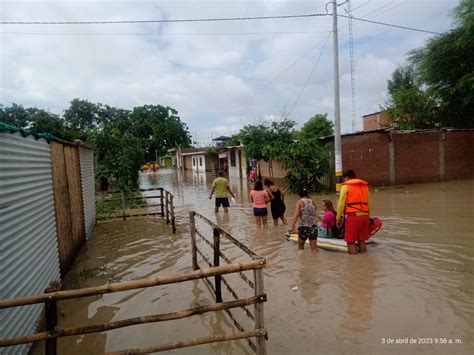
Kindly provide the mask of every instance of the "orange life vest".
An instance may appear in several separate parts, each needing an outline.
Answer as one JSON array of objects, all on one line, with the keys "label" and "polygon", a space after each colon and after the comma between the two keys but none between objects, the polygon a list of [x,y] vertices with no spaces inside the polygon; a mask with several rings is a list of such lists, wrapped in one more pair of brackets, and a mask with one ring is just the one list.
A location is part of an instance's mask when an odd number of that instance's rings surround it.
[{"label": "orange life vest", "polygon": [[369,212],[368,199],[369,192],[368,188],[368,184],[366,181],[359,179],[351,179],[341,184],[348,186],[348,190],[347,194],[346,201],[345,213],[364,212]]}]

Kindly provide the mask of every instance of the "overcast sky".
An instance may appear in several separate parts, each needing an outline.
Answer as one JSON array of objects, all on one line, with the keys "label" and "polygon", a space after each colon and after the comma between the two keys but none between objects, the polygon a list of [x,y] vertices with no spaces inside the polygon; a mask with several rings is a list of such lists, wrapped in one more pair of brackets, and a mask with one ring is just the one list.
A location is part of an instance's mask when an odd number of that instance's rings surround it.
[{"label": "overcast sky", "polygon": [[[7,105],[14,103],[46,109],[61,114],[72,99],[79,98],[127,109],[140,105],[158,104],[175,108],[197,142],[208,142],[213,136],[234,134],[246,124],[288,116],[300,126],[316,113],[326,113],[333,120],[333,64],[332,17],[206,22],[131,24],[75,25],[0,25],[0,104]],[[293,15],[325,12],[326,1],[223,1],[67,1],[0,1],[0,21],[100,21],[182,19]],[[353,20],[355,74],[356,130],[362,129],[361,115],[378,111],[386,99],[386,83],[394,69],[405,61],[407,51],[423,45],[432,35]],[[353,16],[437,32],[449,30],[452,24],[451,11],[458,4],[458,0],[353,0]],[[339,17],[339,41],[342,133],[353,131],[348,20]],[[347,4],[338,8],[339,13],[346,14]]]}]

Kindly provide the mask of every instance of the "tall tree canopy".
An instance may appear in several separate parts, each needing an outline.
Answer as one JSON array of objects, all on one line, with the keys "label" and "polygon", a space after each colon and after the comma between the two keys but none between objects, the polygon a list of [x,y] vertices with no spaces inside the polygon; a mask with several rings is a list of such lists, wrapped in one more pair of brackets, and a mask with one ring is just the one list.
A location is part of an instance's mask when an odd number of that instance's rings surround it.
[{"label": "tall tree canopy", "polygon": [[272,170],[272,161],[276,160],[282,162],[283,167],[288,170],[287,178],[289,185],[290,191],[298,191],[301,187],[313,191],[320,189],[319,178],[324,175],[329,171],[329,157],[324,148],[320,147],[316,137],[328,134],[328,129],[332,130],[332,126],[328,122],[325,115],[317,115],[312,119],[312,123],[306,126],[305,135],[300,135],[299,139],[295,140],[295,132],[294,128],[296,122],[286,119],[269,123],[264,123],[257,125],[248,125],[241,129],[237,136],[244,147],[244,152],[248,158],[263,159],[269,162],[270,174]]},{"label": "tall tree canopy", "polygon": [[[462,128],[474,128],[474,60],[474,0],[461,0],[453,12],[455,28],[446,33],[436,36],[429,40],[425,46],[414,50],[409,53],[409,65],[397,69],[388,83],[389,97],[387,108],[392,119],[414,128],[422,128],[431,127],[438,123],[447,126]],[[413,118],[413,122],[409,123],[407,118]]]},{"label": "tall tree canopy", "polygon": [[303,126],[299,133],[298,138],[303,139],[309,139],[313,138],[314,139],[320,137],[329,136],[333,134],[333,123],[327,119],[327,114],[316,114],[307,121]]},{"label": "tall tree canopy", "polygon": [[116,177],[121,188],[137,185],[138,181],[138,171],[141,165],[147,161],[154,161],[156,157],[166,153],[167,149],[178,146],[189,147],[191,140],[187,125],[181,121],[176,110],[172,108],[159,105],[149,105],[134,107],[131,111],[113,107],[99,103],[93,103],[86,100],[74,99],[61,117],[48,111],[36,108],[25,108],[21,105],[13,104],[7,107],[0,106],[0,120],[18,127],[28,129],[33,133],[50,133],[59,138],[70,140],[79,139],[96,145],[99,159],[97,170],[99,178]]}]

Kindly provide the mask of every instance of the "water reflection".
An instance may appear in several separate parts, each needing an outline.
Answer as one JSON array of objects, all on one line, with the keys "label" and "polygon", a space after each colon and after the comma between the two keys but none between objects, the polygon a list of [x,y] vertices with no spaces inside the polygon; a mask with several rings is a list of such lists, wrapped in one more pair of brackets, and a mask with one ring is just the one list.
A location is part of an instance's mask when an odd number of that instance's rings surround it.
[{"label": "water reflection", "polygon": [[350,277],[342,277],[340,285],[342,298],[345,302],[345,318],[342,322],[342,327],[346,330],[352,333],[359,333],[367,330],[371,327],[373,300],[373,296],[377,274],[378,266],[374,257],[367,253],[356,257],[349,257],[342,260],[340,273],[344,275],[350,275]]}]

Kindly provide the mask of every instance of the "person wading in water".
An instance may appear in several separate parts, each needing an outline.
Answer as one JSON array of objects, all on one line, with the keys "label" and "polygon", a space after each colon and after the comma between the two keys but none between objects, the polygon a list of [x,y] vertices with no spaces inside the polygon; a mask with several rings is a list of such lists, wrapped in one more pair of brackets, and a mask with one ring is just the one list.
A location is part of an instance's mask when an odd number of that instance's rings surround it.
[{"label": "person wading in water", "polygon": [[228,180],[224,176],[224,172],[220,171],[217,178],[213,182],[213,187],[209,197],[211,199],[214,192],[216,193],[215,206],[215,213],[218,213],[219,208],[222,204],[225,213],[227,213],[229,205],[228,193],[235,198],[235,194],[230,188]]},{"label": "person wading in water", "polygon": [[371,199],[367,182],[361,179],[357,179],[354,171],[350,169],[343,173],[343,180],[337,210],[336,222],[339,229],[342,227],[342,218],[345,214],[344,239],[347,243],[349,254],[357,254],[366,252],[366,244],[369,234],[369,220],[371,209]]}]

